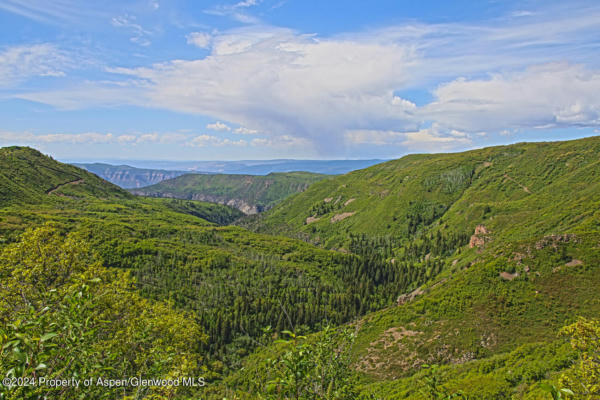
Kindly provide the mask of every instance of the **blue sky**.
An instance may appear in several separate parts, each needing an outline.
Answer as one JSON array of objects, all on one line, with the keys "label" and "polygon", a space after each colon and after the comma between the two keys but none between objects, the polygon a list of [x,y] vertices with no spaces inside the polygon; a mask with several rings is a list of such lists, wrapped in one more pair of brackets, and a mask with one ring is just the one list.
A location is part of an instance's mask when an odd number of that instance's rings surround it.
[{"label": "blue sky", "polygon": [[0,0],[0,145],[31,145],[60,159],[81,160],[123,159],[214,160],[289,158],[395,158],[408,153],[454,151],[521,141],[570,139],[600,134],[600,4],[596,1],[351,1],[275,0],[207,1],[152,0],[105,2],[65,0]]}]

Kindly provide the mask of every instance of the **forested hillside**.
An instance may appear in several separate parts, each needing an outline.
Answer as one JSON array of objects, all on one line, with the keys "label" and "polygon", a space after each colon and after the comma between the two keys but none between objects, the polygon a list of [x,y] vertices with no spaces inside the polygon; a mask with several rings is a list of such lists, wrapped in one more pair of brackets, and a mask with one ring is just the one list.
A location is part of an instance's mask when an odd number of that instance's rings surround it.
[{"label": "forested hillside", "polygon": [[[261,232],[300,237],[328,248],[350,246],[352,236],[362,235],[393,238],[402,241],[410,240],[432,229],[471,235],[478,223],[485,223],[488,229],[505,238],[527,238],[553,229],[564,230],[569,228],[567,215],[572,217],[576,215],[589,216],[591,211],[588,206],[596,202],[600,137],[552,143],[524,143],[508,146],[493,147],[460,153],[411,155],[314,184],[304,192],[285,201],[275,208],[259,216],[246,220],[242,225]],[[580,218],[570,225],[582,222]]]},{"label": "forested hillside", "polygon": [[[452,394],[466,398],[551,398],[539,383],[545,381],[559,387],[560,372],[576,364],[577,352],[557,334],[564,325],[575,322],[578,317],[598,318],[600,307],[596,294],[600,285],[600,179],[600,137],[557,143],[529,143],[451,154],[410,156],[315,184],[305,192],[286,201],[269,212],[245,224],[263,232],[277,232],[311,241],[327,248],[342,248],[353,253],[380,257],[414,285],[427,281],[414,290],[400,291],[396,303],[355,323],[358,333],[352,351],[353,367],[362,379],[362,392],[380,398],[443,398]],[[248,363],[249,370],[231,377],[231,386],[257,390],[249,377],[257,367],[269,379],[269,374],[260,361],[268,352]]]},{"label": "forested hillside", "polygon": [[[134,197],[86,172],[57,162],[28,148],[14,148],[7,152],[7,157],[28,158],[29,168],[9,171],[15,181],[22,182],[21,191],[35,193],[27,203],[10,200],[2,203],[0,211],[0,241],[6,245],[17,242],[20,234],[29,228],[51,223],[60,234],[76,233],[91,247],[103,267],[130,271],[139,294],[149,299],[168,302],[174,309],[190,311],[208,337],[197,340],[196,346],[204,361],[208,377],[213,380],[238,367],[242,359],[256,347],[256,339],[263,335],[263,328],[271,326],[274,333],[294,328],[307,332],[318,331],[325,323],[340,324],[381,308],[393,301],[399,289],[413,287],[404,275],[391,273],[391,266],[378,256],[365,257],[320,249],[301,241],[253,233],[237,227],[221,227],[209,221],[230,223],[231,209],[225,206],[171,199],[155,199]],[[27,176],[36,176],[38,169],[55,172],[47,177],[56,186],[69,187],[68,195],[48,194],[46,187],[38,188],[37,180],[28,185]],[[90,196],[85,183],[86,179],[97,180],[101,189],[115,191],[96,198]],[[73,174],[85,181],[71,185]],[[5,161],[7,168],[14,164]]]},{"label": "forested hillside", "polygon": [[0,149],[0,205],[29,203],[38,202],[51,203],[61,197],[76,196],[80,198],[86,197],[109,198],[132,198],[132,195],[105,181],[93,174],[76,167],[59,163],[35,150],[30,148],[18,147],[6,147]]},{"label": "forested hillside", "polygon": [[215,203],[224,204],[237,208],[246,214],[255,214],[271,208],[276,204],[289,196],[303,191],[313,183],[325,179],[325,175],[303,172],[290,172],[288,173],[271,173],[265,176],[252,175],[218,174],[213,175],[193,174],[188,174],[143,188],[131,190],[136,195],[206,201]]},{"label": "forested hillside", "polygon": [[[259,233],[228,225],[241,214],[226,206],[186,200],[136,197],[80,169],[59,163],[29,148],[1,148],[0,215],[1,369],[14,376],[75,374],[75,366],[84,366],[87,375],[112,367],[115,376],[139,373],[164,376],[202,375],[208,384],[202,388],[154,389],[145,395],[125,390],[124,394],[159,398],[270,399],[436,399],[453,397],[475,399],[551,399],[553,390],[565,398],[595,398],[594,378],[600,369],[593,359],[599,348],[593,338],[598,329],[600,273],[600,137],[567,142],[518,144],[454,154],[416,155],[315,183],[304,192],[290,197],[263,215],[244,220]],[[4,389],[7,398],[16,399],[42,392]],[[75,393],[98,399],[103,393],[97,388]],[[53,398],[71,399],[74,391],[56,392]]]}]

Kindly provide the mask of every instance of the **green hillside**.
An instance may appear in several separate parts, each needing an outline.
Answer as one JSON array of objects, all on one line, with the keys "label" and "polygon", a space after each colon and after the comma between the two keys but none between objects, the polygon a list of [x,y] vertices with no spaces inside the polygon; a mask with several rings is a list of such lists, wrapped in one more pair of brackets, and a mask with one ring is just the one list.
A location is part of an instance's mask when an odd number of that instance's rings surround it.
[{"label": "green hillside", "polygon": [[506,239],[528,238],[556,228],[564,230],[574,223],[581,224],[581,219],[571,222],[563,214],[587,216],[592,212],[589,205],[596,202],[600,137],[580,140],[554,143],[526,143],[488,148],[453,154],[410,155],[405,157],[314,184],[304,192],[287,200],[258,218],[249,219],[241,224],[260,232],[280,234],[305,238],[326,248],[349,247],[351,235],[387,236],[402,242],[413,238],[440,224],[453,231],[471,235],[476,225],[485,222],[492,231]]},{"label": "green hillside", "polygon": [[[240,213],[225,206],[185,200],[135,197],[79,169],[55,161],[29,148],[0,149],[0,163],[7,178],[0,181],[0,291],[5,302],[0,302],[0,369],[23,375],[36,368],[15,355],[12,348],[21,344],[21,321],[28,321],[25,330],[32,338],[56,338],[59,348],[73,348],[72,335],[49,336],[52,320],[101,323],[114,320],[88,318],[93,309],[106,310],[116,307],[124,318],[133,318],[146,304],[153,310],[131,325],[91,326],[88,335],[109,347],[112,359],[95,358],[87,364],[75,354],[72,361],[93,371],[109,366],[120,373],[139,373],[147,363],[156,375],[201,373],[209,383],[206,389],[153,392],[158,398],[299,399],[551,399],[541,383],[572,390],[580,397],[563,392],[563,398],[587,398],[581,388],[582,377],[591,382],[600,370],[593,361],[598,349],[593,319],[600,315],[598,292],[600,285],[600,137],[565,142],[516,144],[453,154],[415,155],[316,183],[266,212],[242,221],[259,232],[228,225]],[[91,290],[89,303],[71,316],[69,292],[95,282],[99,275],[106,286]],[[52,360],[54,371],[65,365],[64,354],[33,345],[35,356]],[[134,332],[128,342],[108,341],[107,331]],[[124,302],[99,302],[106,291],[131,296]],[[166,331],[182,333],[167,344],[155,339]],[[56,314],[42,318],[47,300],[56,305]],[[86,352],[98,352],[93,340],[85,339]],[[144,336],[143,324],[155,325],[150,336]],[[159,311],[169,316],[162,326],[157,318]],[[189,321],[196,323],[189,332],[180,328]],[[27,311],[32,296],[40,307]],[[14,399],[27,397],[21,392],[8,392]],[[84,392],[88,398],[100,398],[98,392]],[[560,336],[562,326],[578,323]],[[114,364],[126,353],[129,362]],[[18,313],[10,310],[14,302],[19,303]],[[72,391],[54,398],[72,398]],[[76,274],[63,272],[76,265]],[[352,336],[335,327],[346,327]]]},{"label": "green hillside", "polygon": [[254,214],[271,208],[285,198],[293,194],[303,191],[313,183],[325,179],[325,175],[306,172],[291,172],[287,173],[272,173],[265,176],[225,174],[208,175],[204,174],[188,174],[143,188],[131,190],[134,194],[143,196],[177,198],[181,199],[198,200],[230,205],[242,211],[246,214]]},{"label": "green hillside", "polygon": [[105,181],[93,174],[73,166],[58,163],[51,158],[42,154],[36,150],[24,147],[6,147],[0,149],[0,205],[20,203],[48,202],[59,197],[83,198],[87,197],[108,198],[131,198],[132,196],[116,186]]}]

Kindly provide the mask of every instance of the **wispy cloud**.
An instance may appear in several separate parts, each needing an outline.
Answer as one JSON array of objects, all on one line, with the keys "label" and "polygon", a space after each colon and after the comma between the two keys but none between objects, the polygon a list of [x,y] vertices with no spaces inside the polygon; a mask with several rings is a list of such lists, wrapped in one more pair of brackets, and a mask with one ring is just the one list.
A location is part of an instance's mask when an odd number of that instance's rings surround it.
[{"label": "wispy cloud", "polygon": [[260,23],[260,19],[248,13],[248,9],[259,5],[263,0],[244,0],[237,3],[231,4],[224,4],[205,10],[205,13],[213,15],[230,17],[239,22],[247,24],[256,24]]},{"label": "wispy cloud", "polygon": [[14,86],[24,80],[34,77],[59,77],[65,75],[65,71],[69,69],[70,65],[67,55],[52,44],[37,44],[33,45],[25,45],[9,47],[0,52],[0,87],[5,86]]},{"label": "wispy cloud", "polygon": [[136,16],[126,15],[120,15],[122,16],[113,17],[111,20],[111,25],[115,27],[125,29],[131,32],[132,36],[130,37],[130,41],[134,43],[138,44],[142,46],[148,46],[151,44],[150,37],[152,36],[152,32],[143,28],[136,20]]},{"label": "wispy cloud", "polygon": [[95,132],[71,134],[58,133],[48,134],[41,134],[37,135],[29,132],[6,132],[0,131],[0,141],[4,144],[29,144],[33,145],[40,144],[57,143],[86,144],[112,143],[119,138],[111,133],[95,133]]},{"label": "wispy cloud", "polygon": [[74,24],[79,24],[90,18],[104,18],[107,16],[106,12],[100,4],[92,3],[81,4],[83,2],[72,0],[54,0],[50,1],[44,0],[0,0],[0,9],[31,19],[41,22],[55,25],[67,23]]},{"label": "wispy cloud", "polygon": [[188,134],[174,133],[155,133],[121,134],[90,132],[80,133],[59,133],[37,134],[30,132],[20,132],[0,131],[0,145],[28,145],[37,146],[47,144],[106,144],[137,145],[147,143],[174,144],[184,144],[193,136]]}]

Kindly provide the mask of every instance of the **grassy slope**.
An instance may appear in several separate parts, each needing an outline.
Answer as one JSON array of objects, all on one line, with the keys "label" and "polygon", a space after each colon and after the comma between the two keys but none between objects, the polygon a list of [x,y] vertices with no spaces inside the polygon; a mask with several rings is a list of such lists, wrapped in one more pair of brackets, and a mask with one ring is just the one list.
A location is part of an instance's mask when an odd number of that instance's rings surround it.
[{"label": "grassy slope", "polygon": [[6,147],[0,149],[0,178],[1,182],[0,193],[0,205],[32,203],[37,202],[51,202],[59,196],[113,198],[127,199],[133,196],[114,185],[110,184],[93,174],[73,166],[61,164],[33,149],[24,147]]},{"label": "grassy slope", "polygon": [[218,174],[214,175],[188,174],[153,185],[132,191],[136,194],[155,197],[172,197],[186,199],[202,198],[211,199],[216,202],[226,203],[232,200],[240,200],[252,207],[256,207],[260,210],[268,209],[288,196],[304,190],[311,184],[325,178],[325,175],[303,172],[292,172],[288,173],[273,173],[263,176]]},{"label": "grassy slope", "polygon": [[[578,316],[594,316],[600,313],[597,290],[600,285],[600,160],[600,137],[567,142],[519,144],[454,154],[410,156],[316,184],[267,213],[257,226],[260,231],[290,233],[297,228],[326,246],[346,244],[349,233],[363,232],[372,236],[389,234],[398,238],[397,243],[418,243],[423,236],[452,232],[473,232],[476,225],[484,225],[489,233],[480,235],[486,244],[471,249],[467,244],[453,254],[440,257],[445,265],[443,272],[422,287],[425,293],[400,306],[393,306],[359,320],[360,331],[355,350],[355,366],[363,378],[364,390],[381,398],[421,398],[425,372],[419,366],[428,363],[444,364],[440,379],[450,393],[461,390],[474,398],[545,398],[534,383],[554,377],[553,373],[568,366],[573,356],[557,337],[558,329]],[[432,203],[440,205],[441,215],[433,214],[410,235],[408,227],[411,206],[426,210]],[[303,222],[325,198],[333,198],[333,205],[338,197],[341,205],[352,197],[354,201],[322,216],[321,220],[307,225]],[[231,378],[237,384],[243,384],[264,353],[249,361],[248,370]],[[341,212],[357,212],[341,222],[331,223],[330,217]],[[514,280],[505,280],[499,275],[504,272],[520,274]],[[399,245],[394,258],[401,261],[406,248]],[[461,171],[473,171],[471,179],[460,179]]]}]

